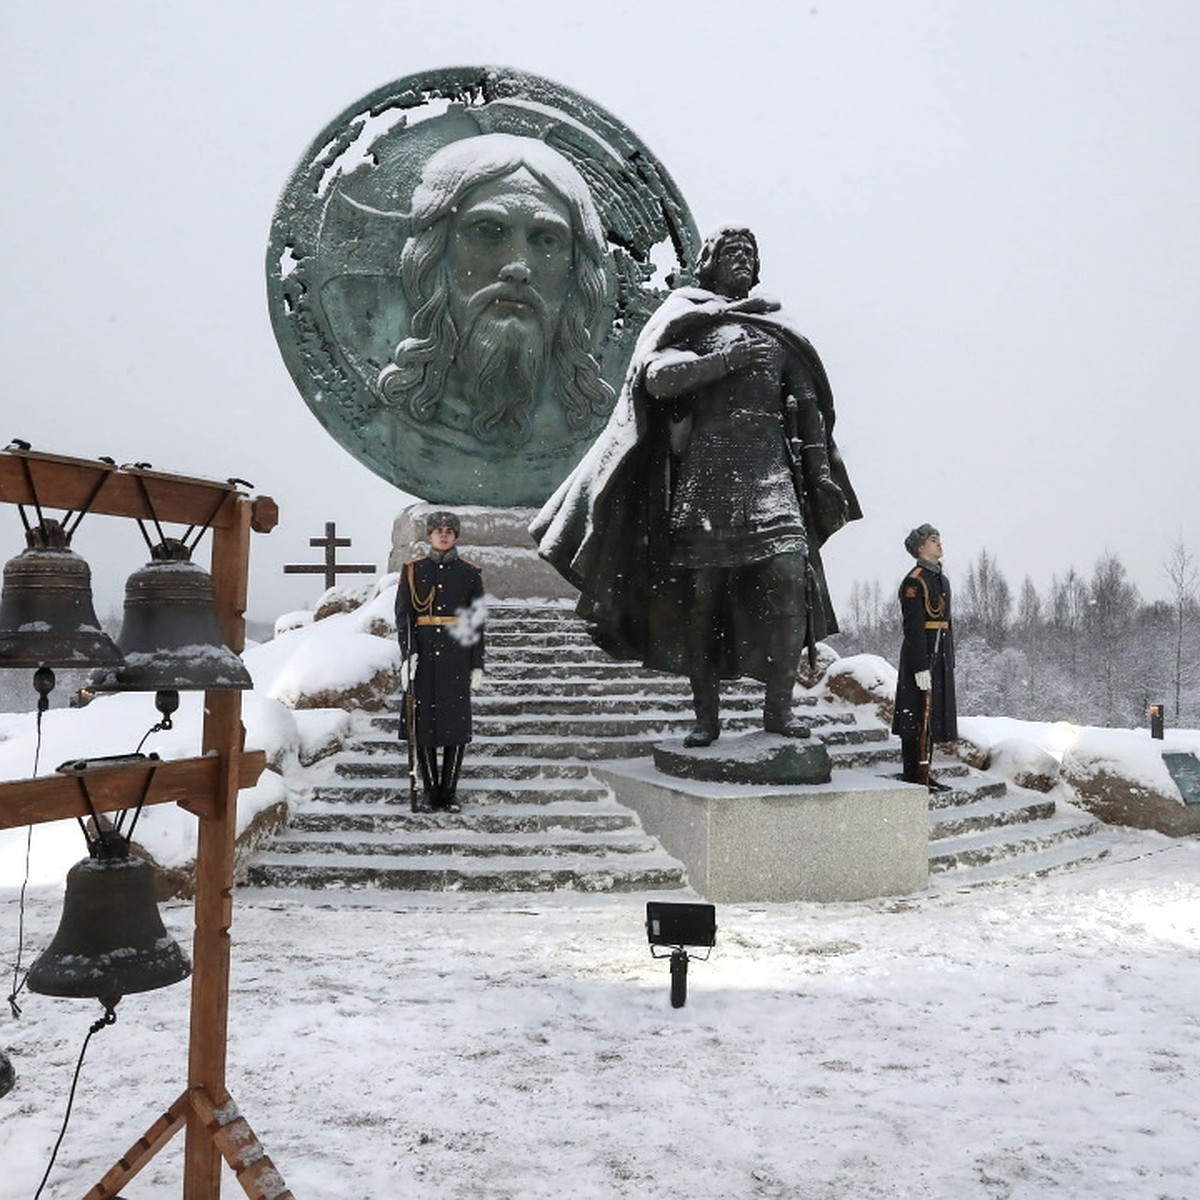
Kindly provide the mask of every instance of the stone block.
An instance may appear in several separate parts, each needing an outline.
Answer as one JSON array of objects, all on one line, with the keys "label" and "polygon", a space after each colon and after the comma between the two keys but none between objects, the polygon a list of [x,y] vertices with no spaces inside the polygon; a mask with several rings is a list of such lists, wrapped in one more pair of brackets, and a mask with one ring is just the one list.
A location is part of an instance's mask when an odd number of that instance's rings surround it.
[{"label": "stone block", "polygon": [[928,794],[925,788],[882,778],[860,769],[836,770],[830,782],[806,787],[753,786],[678,779],[658,771],[649,759],[598,763],[593,772],[613,789],[618,800],[637,812],[645,829],[686,866],[690,886],[712,903],[813,901],[829,903],[907,894],[924,889],[928,881]]},{"label": "stone block", "polygon": [[420,502],[404,508],[394,521],[388,571],[399,571],[406,561],[425,553],[427,549],[425,519],[429,511],[451,511],[458,515],[462,524],[460,547],[462,555],[481,567],[487,593],[499,599],[577,599],[578,591],[559,575],[555,569],[539,557],[528,527],[538,511],[532,508],[502,508],[436,505]]}]

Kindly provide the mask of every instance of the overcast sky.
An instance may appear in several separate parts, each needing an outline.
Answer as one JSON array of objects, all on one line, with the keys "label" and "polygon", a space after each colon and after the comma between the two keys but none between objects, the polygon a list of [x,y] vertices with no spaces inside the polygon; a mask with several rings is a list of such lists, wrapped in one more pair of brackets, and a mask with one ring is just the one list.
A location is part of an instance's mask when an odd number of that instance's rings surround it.
[{"label": "overcast sky", "polygon": [[[1200,479],[1195,357],[1200,323],[1200,5],[1189,0],[879,0],[748,3],[735,7],[703,0],[586,5],[528,0],[431,2],[302,0],[181,4],[8,1],[0,18],[0,92],[6,166],[0,209],[5,288],[0,348],[6,376],[0,446],[16,435],[49,452],[137,461],[189,474],[245,478],[280,503],[280,528],[254,540],[250,616],[264,618],[310,603],[321,587],[312,577],[282,575],[282,563],[317,559],[307,542],[331,519],[354,543],[343,557],[384,567],[399,495],[346,454],[312,418],[284,368],[267,318],[264,254],[276,201],[295,164],[325,124],[380,84],[436,66],[499,63],[546,75],[592,98],[631,126],[675,177],[702,232],[732,220],[760,234],[764,287],[780,297],[821,353],[835,389],[839,440],[866,517],[830,541],[825,560],[835,598],[843,603],[853,579],[899,579],[904,532],[925,519],[942,527],[949,569],[959,576],[986,546],[1017,589],[1027,573],[1042,590],[1071,564],[1087,574],[1104,550],[1117,550],[1146,597],[1166,595],[1162,564],[1180,539],[1200,558]],[[146,556],[137,529],[99,517],[81,524],[75,546],[92,564],[102,611]],[[23,544],[15,514],[0,543],[7,558]]]}]

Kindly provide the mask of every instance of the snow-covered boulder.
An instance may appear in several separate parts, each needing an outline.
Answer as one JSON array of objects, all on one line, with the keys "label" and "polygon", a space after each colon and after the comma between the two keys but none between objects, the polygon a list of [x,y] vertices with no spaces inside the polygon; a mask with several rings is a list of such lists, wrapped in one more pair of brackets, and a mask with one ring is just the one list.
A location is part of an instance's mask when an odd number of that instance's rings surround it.
[{"label": "snow-covered boulder", "polygon": [[356,610],[351,619],[353,627],[360,632],[379,637],[396,639],[397,633],[395,618],[396,590],[398,575],[392,574],[380,581],[375,593]]},{"label": "snow-covered boulder", "polygon": [[313,612],[306,610],[297,610],[283,614],[277,618],[274,624],[274,636],[278,637],[291,631],[309,626],[313,620]]},{"label": "snow-covered boulder", "polygon": [[1044,793],[1049,792],[1059,782],[1060,770],[1058,761],[1044,749],[1028,739],[1017,737],[1001,739],[992,746],[987,766],[989,770],[1004,777],[1020,787]]},{"label": "snow-covered boulder", "polygon": [[348,740],[351,730],[350,714],[343,709],[321,709],[315,708],[293,712],[299,736],[299,760],[302,766],[307,767],[341,750]]},{"label": "snow-covered boulder", "polygon": [[897,677],[897,670],[881,656],[862,654],[837,659],[829,666],[820,685],[837,699],[856,706],[872,705],[882,723],[889,726],[892,718]]},{"label": "snow-covered boulder", "polygon": [[1175,746],[1148,737],[1145,731],[1096,730],[1083,730],[1075,743],[1062,756],[1062,778],[1070,785],[1080,805],[1105,822],[1158,831],[1173,837],[1200,833],[1200,805],[1186,805],[1162,758],[1163,749],[1195,749],[1191,746]]},{"label": "snow-covered boulder", "polygon": [[839,658],[838,653],[825,642],[818,642],[815,647],[816,655],[815,667],[810,664],[807,652],[802,653],[797,672],[797,681],[804,689],[812,689],[819,683],[829,669]]},{"label": "snow-covered boulder", "polygon": [[[196,825],[194,820],[181,821],[171,806],[164,805],[144,810],[136,826],[130,852],[149,861],[155,869],[156,899],[192,899],[195,894]],[[288,815],[287,788],[282,776],[269,768],[260,775],[257,784],[238,793],[234,866],[236,879],[254,853],[286,824]]]},{"label": "snow-covered boulder", "polygon": [[374,597],[377,587],[377,581],[352,585],[336,585],[327,589],[319,598],[315,606],[313,616],[314,622],[318,622],[336,614],[352,612]]},{"label": "snow-covered boulder", "polygon": [[359,630],[365,616],[359,610],[336,614],[280,636],[245,653],[244,660],[253,678],[256,693],[276,699],[291,709],[353,709],[378,710],[397,687],[400,653],[395,636],[383,637]]},{"label": "snow-covered boulder", "polygon": [[311,637],[297,646],[272,683],[268,694],[293,709],[327,709],[332,708],[378,710],[397,688],[401,655],[397,642],[341,627],[321,638]]}]

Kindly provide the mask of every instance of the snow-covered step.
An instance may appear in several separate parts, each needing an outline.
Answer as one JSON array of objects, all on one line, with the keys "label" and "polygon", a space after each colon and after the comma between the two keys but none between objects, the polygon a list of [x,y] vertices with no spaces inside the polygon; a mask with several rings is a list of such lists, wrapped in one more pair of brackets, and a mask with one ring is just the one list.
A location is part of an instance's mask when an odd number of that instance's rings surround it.
[{"label": "snow-covered step", "polygon": [[556,800],[541,804],[512,802],[501,805],[465,805],[461,813],[412,813],[406,798],[403,804],[312,802],[292,818],[289,828],[295,832],[336,832],[340,830],[387,833],[392,836],[451,825],[478,833],[503,834],[560,831],[591,832],[624,831],[636,826],[635,816],[625,807],[585,801]]},{"label": "snow-covered step", "polygon": [[[550,668],[527,669],[528,673],[519,677],[510,672],[502,673],[489,663],[483,683],[475,698],[480,703],[491,697],[520,699],[529,696],[583,697],[613,697],[652,701],[659,697],[682,700],[691,705],[691,691],[687,680],[675,677],[654,677],[642,675],[607,675],[603,677],[578,675],[567,666],[557,672]],[[722,704],[735,699],[762,704],[762,685],[752,686],[740,682],[721,689]],[[803,706],[812,706],[816,702],[807,696],[796,702]],[[396,697],[387,707],[400,704]]]},{"label": "snow-covered step", "polygon": [[[1056,813],[1054,801],[1043,796],[1039,797],[1025,793],[1015,796],[1006,792],[1000,795],[987,796],[970,803],[963,803],[950,808],[930,808],[930,843],[945,839],[960,837],[985,830],[1049,819]],[[937,854],[937,849],[931,845],[931,851]]]},{"label": "snow-covered step", "polygon": [[[609,738],[636,737],[651,733],[658,737],[664,728],[686,733],[695,723],[693,712],[655,708],[638,711],[561,714],[549,711],[515,714],[475,714],[473,726],[477,739],[499,736],[516,742],[531,736],[548,735],[573,738]],[[756,711],[722,715],[722,728],[751,729],[761,724],[761,715]],[[803,714],[803,718],[815,732],[827,726],[846,725],[842,714],[820,713]],[[398,740],[401,728],[401,718],[397,716],[377,716],[372,722],[373,729]],[[374,746],[376,741],[367,737],[362,745]]]},{"label": "snow-covered step", "polygon": [[257,856],[249,866],[247,882],[254,887],[373,888],[408,891],[461,891],[528,892],[574,890],[585,892],[636,891],[686,886],[682,865],[662,851],[588,860],[561,857],[553,854],[512,857],[471,858],[456,854],[376,856],[367,861],[351,855],[294,856],[267,851]]},{"label": "snow-covered step", "polygon": [[[509,779],[496,775],[465,775],[459,779],[459,795],[464,804],[548,804],[570,799],[574,803],[596,803],[608,800],[612,793],[607,786],[590,777]],[[410,777],[406,770],[404,776],[380,785],[357,784],[325,785],[313,791],[314,801],[336,804],[357,803],[374,801],[407,805],[409,801]]]},{"label": "snow-covered step", "polygon": [[882,737],[868,735],[866,743],[859,743],[830,741],[826,742],[832,765],[835,770],[839,768],[862,767],[877,769],[880,774],[890,774],[885,768],[899,762],[899,743],[888,740],[886,734]]},{"label": "snow-covered step", "polygon": [[399,843],[394,833],[375,831],[291,831],[273,841],[272,852],[281,854],[351,856],[394,856],[399,848],[406,855],[464,855],[474,857],[527,857],[541,855],[593,856],[611,854],[649,854],[660,849],[656,840],[637,828],[616,831],[586,832],[554,830],[481,831],[456,824],[444,823],[410,831]]},{"label": "snow-covered step", "polygon": [[1006,859],[1015,859],[1075,840],[1089,838],[1101,829],[1100,822],[1068,812],[1057,813],[1045,819],[1011,825],[1003,825],[954,837],[938,839],[930,844],[930,873],[964,867],[974,867]]},{"label": "snow-covered step", "polygon": [[930,889],[939,892],[1005,884],[1017,880],[1045,876],[1103,860],[1112,854],[1112,840],[1115,836],[1100,828],[1085,835],[1074,837],[1017,855],[990,860],[981,865],[945,868],[930,874]]},{"label": "snow-covered step", "polygon": [[[464,760],[461,774],[464,780],[487,776],[516,780],[529,779],[582,779],[590,777],[590,766],[586,763],[534,758],[490,758],[482,762],[468,753]],[[387,749],[375,754],[367,755],[359,753],[346,756],[334,763],[334,774],[345,779],[408,779],[409,773],[406,750],[402,743],[386,743]]]}]

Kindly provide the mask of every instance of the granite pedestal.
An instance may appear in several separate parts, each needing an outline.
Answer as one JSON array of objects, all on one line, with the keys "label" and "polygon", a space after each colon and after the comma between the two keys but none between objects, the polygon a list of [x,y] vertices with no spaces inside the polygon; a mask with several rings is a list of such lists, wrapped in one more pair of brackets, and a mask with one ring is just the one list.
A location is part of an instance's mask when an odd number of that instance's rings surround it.
[{"label": "granite pedestal", "polygon": [[431,511],[451,511],[458,515],[462,523],[461,548],[463,555],[481,567],[487,592],[506,601],[524,599],[578,599],[578,591],[561,577],[556,570],[538,556],[536,546],[527,528],[538,510],[531,508],[498,508],[479,506],[437,505],[417,501],[403,509],[393,523],[389,571],[399,571],[405,562],[424,553],[427,549],[426,516]]},{"label": "granite pedestal", "polygon": [[829,782],[805,785],[744,784],[679,778],[659,771],[649,759],[598,763],[593,772],[613,789],[617,799],[637,812],[645,829],[686,866],[690,885],[710,903],[814,901],[851,901],[922,891],[928,882],[928,794],[925,788],[880,777],[864,769],[835,769]]}]

